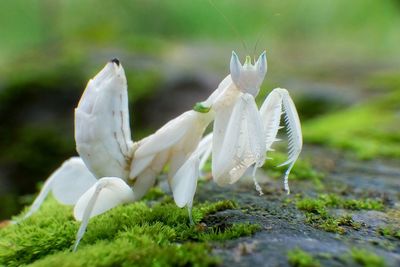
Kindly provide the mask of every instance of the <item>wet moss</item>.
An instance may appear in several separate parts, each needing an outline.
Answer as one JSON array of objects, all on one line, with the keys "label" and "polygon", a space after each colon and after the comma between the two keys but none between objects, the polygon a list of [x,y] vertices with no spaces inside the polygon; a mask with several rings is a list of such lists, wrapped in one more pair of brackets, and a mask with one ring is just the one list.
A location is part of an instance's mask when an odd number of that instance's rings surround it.
[{"label": "wet moss", "polygon": [[378,233],[385,237],[389,238],[393,238],[400,239],[400,228],[399,228],[392,226],[385,226],[387,227],[382,227],[378,229]]},{"label": "wet moss", "polygon": [[317,267],[321,266],[318,260],[317,260],[310,254],[301,249],[297,248],[296,249],[289,251],[287,255],[288,261],[291,267]]},{"label": "wet moss", "polygon": [[162,196],[158,191],[153,194],[158,201],[142,201],[127,205],[117,207],[104,214],[94,217],[90,222],[86,233],[76,253],[70,253],[79,225],[73,218],[71,208],[57,203],[54,199],[50,198],[46,201],[38,213],[19,224],[5,227],[0,230],[0,265],[11,266],[17,266],[27,264],[34,266],[113,266],[117,265],[142,266],[212,266],[219,263],[219,259],[211,253],[211,243],[253,234],[261,228],[257,225],[244,223],[232,224],[226,224],[222,227],[214,225],[207,226],[207,216],[222,210],[237,208],[237,204],[228,200],[211,203],[201,203],[193,208],[193,218],[197,225],[190,226],[186,209],[178,209],[169,196]]},{"label": "wet moss", "polygon": [[386,213],[388,220],[388,224],[377,229],[377,232],[381,235],[387,238],[400,240],[400,210],[398,209],[391,209],[386,212]]},{"label": "wet moss", "polygon": [[377,255],[371,251],[364,249],[353,248],[350,253],[351,258],[358,264],[362,266],[369,267],[383,267],[385,266],[385,262],[383,258]]}]

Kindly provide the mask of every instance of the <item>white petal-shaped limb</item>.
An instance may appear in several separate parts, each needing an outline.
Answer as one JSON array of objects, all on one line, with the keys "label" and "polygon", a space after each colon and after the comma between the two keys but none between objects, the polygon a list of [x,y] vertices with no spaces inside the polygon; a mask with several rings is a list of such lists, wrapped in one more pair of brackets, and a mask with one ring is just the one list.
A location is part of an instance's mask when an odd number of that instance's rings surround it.
[{"label": "white petal-shaped limb", "polygon": [[[259,113],[253,95],[245,93],[240,95],[235,104],[229,118],[227,126],[223,131],[222,145],[213,142],[213,178],[219,185],[223,185],[235,183],[239,179],[240,179],[249,167],[254,164],[258,167],[263,165],[265,158],[265,148],[264,131]],[[217,112],[216,119],[219,117]]]},{"label": "white petal-shaped limb", "polygon": [[[127,203],[134,201],[133,195],[131,189],[127,183],[121,179],[116,177],[105,177],[100,179],[88,190],[80,197],[74,208],[74,216],[76,220],[81,221],[83,220],[85,212],[88,211],[88,207],[90,207],[90,213],[88,214],[89,218],[90,218],[103,213],[112,208],[120,204]],[[94,198],[94,203],[90,204],[90,203]]]},{"label": "white petal-shaped limb", "polygon": [[171,180],[171,187],[176,205],[181,208],[187,205],[189,212],[189,217],[192,224],[193,220],[191,214],[191,210],[193,202],[194,195],[196,191],[197,183],[198,178],[200,174],[199,167],[200,160],[199,156],[193,156],[188,159],[176,173]]},{"label": "white petal-shaped limb", "polygon": [[272,145],[276,140],[277,134],[280,128],[280,122],[282,111],[282,96],[278,90],[273,90],[267,97],[262,105],[260,109],[260,113],[264,127],[265,136],[266,144],[266,151],[272,151]]},{"label": "white petal-shaped limb", "polygon": [[287,129],[288,139],[288,160],[279,166],[289,165],[284,177],[284,187],[288,194],[291,192],[288,184],[288,177],[302,149],[302,134],[300,122],[298,114],[294,104],[287,90],[280,88],[275,88],[270,94],[265,101],[260,110],[264,125],[266,134],[266,142],[267,150],[271,150],[271,146],[274,141],[276,141],[276,136],[280,127],[279,125],[282,109],[284,114],[284,122]]},{"label": "white petal-shaped limb", "polygon": [[118,60],[113,60],[106,65],[94,78],[90,80],[83,94],[75,111],[75,133],[76,147],[79,154],[91,172],[98,178],[107,176],[114,177],[128,178],[132,154],[132,145],[129,121],[127,87],[127,83],[124,71]]},{"label": "white petal-shaped limb", "polygon": [[207,135],[200,141],[199,146],[205,146],[205,150],[203,154],[200,159],[199,169],[200,173],[203,169],[207,161],[210,157],[212,152],[212,142],[213,134],[211,133]]},{"label": "white petal-shaped limb", "polygon": [[188,208],[190,221],[193,225],[193,222],[191,212],[193,200],[197,185],[197,181],[200,174],[200,165],[201,157],[208,151],[210,146],[212,143],[212,133],[203,138],[196,149],[192,154],[178,170],[172,178],[171,177],[170,184],[176,205],[181,208],[185,206],[189,207]]},{"label": "white petal-shaped limb", "polygon": [[[175,145],[179,142],[191,131],[193,126],[202,116],[197,112],[192,110],[186,112],[182,114],[176,118],[170,121],[158,130],[153,134],[145,138],[138,143],[139,145],[137,149],[134,154],[135,159],[138,158],[142,158],[154,155],[162,151],[170,148]],[[204,114],[205,117],[208,114]]]},{"label": "white petal-shaped limb", "polygon": [[131,189],[122,179],[114,177],[104,177],[99,180],[88,190],[80,197],[74,208],[74,216],[76,220],[81,221],[81,224],[77,234],[74,250],[75,251],[84,234],[90,218],[103,213],[121,204],[133,202],[135,200],[134,195]]},{"label": "white petal-shaped limb", "polygon": [[161,172],[168,158],[168,151],[163,151],[165,152],[158,153],[156,156],[152,157],[152,160],[149,166],[140,173],[136,178],[132,187],[132,190],[134,194],[134,200],[140,200],[148,191],[151,187],[155,184],[157,175]]},{"label": "white petal-shaped limb", "polygon": [[[213,117],[213,113],[202,113],[191,110],[184,113],[166,124],[152,135],[138,142],[138,147],[135,152],[131,167],[130,179],[134,180],[138,176],[148,168],[155,170],[154,165],[160,155],[164,155],[163,164],[169,162],[169,178],[171,178],[187,159],[196,148],[205,129],[211,121]],[[157,172],[161,171],[164,165],[162,165],[160,170]]]},{"label": "white petal-shaped limb", "polygon": [[88,170],[80,157],[73,157],[64,162],[56,171],[55,170],[46,181],[41,191],[29,210],[24,217],[24,219],[30,217],[33,213],[37,211],[50,191],[51,191],[56,199],[61,203],[67,205],[74,205],[82,194],[90,188],[97,180]]},{"label": "white petal-shaped limb", "polygon": [[78,157],[73,157],[64,163],[59,172],[58,170],[57,176],[53,183],[52,192],[55,198],[61,203],[67,205],[74,205],[83,194],[92,186],[96,183],[97,179],[93,175],[87,168],[84,163],[82,159]]}]

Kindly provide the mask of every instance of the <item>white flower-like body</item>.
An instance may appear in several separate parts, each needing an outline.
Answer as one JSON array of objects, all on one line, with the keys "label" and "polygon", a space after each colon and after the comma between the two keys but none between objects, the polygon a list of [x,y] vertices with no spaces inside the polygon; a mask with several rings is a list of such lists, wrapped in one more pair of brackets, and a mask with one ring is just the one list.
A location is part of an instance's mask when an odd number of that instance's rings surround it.
[{"label": "white flower-like body", "polygon": [[[233,51],[230,64],[230,74],[221,82],[216,90],[204,101],[196,104],[193,110],[187,111],[166,124],[153,134],[136,142],[131,141],[128,106],[127,83],[123,68],[118,60],[112,60],[89,82],[75,111],[75,133],[76,147],[80,158],[73,158],[67,161],[50,176],[25,218],[31,216],[40,206],[47,194],[51,191],[57,200],[65,204],[74,205],[74,215],[77,220],[82,221],[75,245],[75,250],[84,233],[90,218],[100,214],[118,205],[139,200],[155,184],[157,175],[169,164],[168,180],[177,206],[182,207],[187,206],[191,222],[191,210],[200,172],[211,153],[212,159],[212,173],[214,181],[219,185],[235,184],[251,167],[256,189],[262,194],[261,188],[255,179],[255,171],[264,164],[267,152],[272,150],[271,146],[276,140],[282,113],[288,130],[289,148],[289,156],[286,162],[289,166],[285,176],[285,189],[289,192],[287,178],[301,150],[302,141],[300,122],[294,105],[286,89],[273,89],[259,110],[255,100],[267,71],[266,52],[262,53],[253,65],[249,56],[243,66]],[[213,133],[203,137],[205,130],[213,120]]]}]

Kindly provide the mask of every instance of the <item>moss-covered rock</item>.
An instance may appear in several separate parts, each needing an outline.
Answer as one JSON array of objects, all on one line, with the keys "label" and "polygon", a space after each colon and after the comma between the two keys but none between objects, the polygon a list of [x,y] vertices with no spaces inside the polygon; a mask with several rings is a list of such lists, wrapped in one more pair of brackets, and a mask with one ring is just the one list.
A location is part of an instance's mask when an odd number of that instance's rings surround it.
[{"label": "moss-covered rock", "polygon": [[298,209],[304,211],[306,219],[305,221],[315,227],[328,232],[343,234],[349,229],[359,230],[361,227],[361,223],[355,222],[350,214],[346,214],[339,216],[332,215],[328,209],[331,208],[351,210],[383,210],[384,206],[381,200],[369,199],[345,199],[333,194],[323,194],[316,198],[302,198],[297,200],[296,205]]},{"label": "moss-covered rock", "polygon": [[[170,197],[164,195],[156,201],[147,199],[136,203],[115,208],[104,214],[91,219],[86,233],[75,254],[71,250],[79,224],[73,219],[70,207],[60,205],[53,199],[48,199],[37,214],[17,224],[7,226],[1,229],[0,248],[0,265],[11,266],[19,266],[23,264],[32,264],[32,266],[141,266],[213,266],[219,262],[218,258],[210,253],[211,249],[209,242],[222,241],[250,235],[259,230],[259,225],[246,223],[228,224],[223,227],[207,225],[207,216],[223,210],[232,209],[237,209],[237,205],[230,201],[222,201],[211,203],[203,203],[195,206],[193,210],[193,217],[196,225],[189,225],[187,210],[177,208]],[[158,193],[149,195],[159,197]]]}]

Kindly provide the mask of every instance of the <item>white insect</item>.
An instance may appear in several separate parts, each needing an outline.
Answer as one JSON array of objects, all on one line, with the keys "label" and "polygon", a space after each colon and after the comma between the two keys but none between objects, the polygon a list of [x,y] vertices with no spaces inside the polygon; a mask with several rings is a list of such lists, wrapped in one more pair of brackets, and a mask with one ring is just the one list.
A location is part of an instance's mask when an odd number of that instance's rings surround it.
[{"label": "white insect", "polygon": [[[61,204],[74,205],[74,216],[81,224],[76,237],[75,250],[83,236],[90,218],[100,214],[120,204],[133,202],[141,199],[155,183],[157,175],[169,164],[168,181],[178,208],[187,206],[192,224],[191,209],[200,171],[211,154],[212,158],[212,173],[214,181],[219,185],[233,184],[251,169],[257,191],[262,195],[261,187],[255,179],[256,169],[264,165],[267,152],[272,150],[271,146],[276,140],[282,113],[287,127],[289,146],[288,160],[281,165],[289,165],[284,178],[285,189],[289,194],[288,176],[302,148],[302,137],[300,123],[294,104],[286,90],[279,88],[272,90],[259,110],[254,99],[259,91],[267,70],[266,52],[262,53],[253,65],[249,56],[243,66],[233,51],[230,64],[231,73],[220,83],[218,87],[205,101],[196,104],[193,110],[187,111],[166,124],[153,134],[137,142],[132,142],[130,133],[126,77],[119,61],[115,59],[108,63],[88,84],[75,111],[75,132],[76,148],[80,157],[74,157],[68,160],[48,178],[38,196],[24,218],[31,216],[40,206],[50,191]],[[214,120],[213,133],[203,136],[206,128]]]}]

